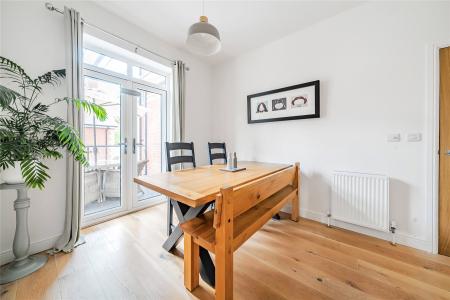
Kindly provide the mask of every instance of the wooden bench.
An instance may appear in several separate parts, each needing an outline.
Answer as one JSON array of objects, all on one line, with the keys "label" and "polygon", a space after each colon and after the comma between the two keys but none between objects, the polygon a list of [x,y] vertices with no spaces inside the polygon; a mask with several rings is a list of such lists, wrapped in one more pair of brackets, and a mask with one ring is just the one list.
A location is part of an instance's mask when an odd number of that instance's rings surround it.
[{"label": "wooden bench", "polygon": [[182,224],[181,227],[184,232],[184,285],[190,291],[194,290],[199,284],[199,246],[200,246],[215,254],[216,272],[216,299],[233,299],[233,253],[247,240],[277,213],[290,200],[292,207],[291,220],[298,221],[299,209],[299,195],[298,191],[299,175],[299,163],[295,165],[238,187],[223,187],[216,196],[215,209]]}]

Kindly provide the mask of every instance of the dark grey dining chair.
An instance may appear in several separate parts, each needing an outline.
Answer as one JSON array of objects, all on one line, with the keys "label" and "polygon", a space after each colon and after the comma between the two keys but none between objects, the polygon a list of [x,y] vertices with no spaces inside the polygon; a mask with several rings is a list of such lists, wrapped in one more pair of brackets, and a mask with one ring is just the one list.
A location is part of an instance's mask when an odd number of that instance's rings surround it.
[{"label": "dark grey dining chair", "polygon": [[[172,171],[172,166],[177,164],[190,163],[195,169],[196,165],[195,158],[194,146],[193,142],[187,143],[189,142],[173,142],[175,143],[166,142],[167,169],[168,171]],[[173,223],[173,205],[171,199],[168,199],[168,204],[167,227],[167,235],[170,235],[172,233]],[[187,150],[192,152],[189,154],[183,153]],[[179,152],[173,155],[172,151],[176,151]]]},{"label": "dark grey dining chair", "polygon": [[[214,143],[208,142],[210,164],[213,165],[213,161],[219,159],[223,159],[225,164],[227,163],[227,158],[226,147],[225,143]],[[220,152],[214,152],[213,154],[213,149],[218,149],[222,151]]]}]

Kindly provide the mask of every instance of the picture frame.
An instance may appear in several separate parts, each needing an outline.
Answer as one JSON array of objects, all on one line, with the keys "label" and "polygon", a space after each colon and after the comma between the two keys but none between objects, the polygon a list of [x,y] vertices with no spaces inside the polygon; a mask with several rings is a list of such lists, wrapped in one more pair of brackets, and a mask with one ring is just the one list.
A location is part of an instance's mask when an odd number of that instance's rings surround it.
[{"label": "picture frame", "polygon": [[263,92],[247,96],[247,110],[248,124],[269,122],[293,120],[298,119],[320,118],[320,80],[309,82]]}]

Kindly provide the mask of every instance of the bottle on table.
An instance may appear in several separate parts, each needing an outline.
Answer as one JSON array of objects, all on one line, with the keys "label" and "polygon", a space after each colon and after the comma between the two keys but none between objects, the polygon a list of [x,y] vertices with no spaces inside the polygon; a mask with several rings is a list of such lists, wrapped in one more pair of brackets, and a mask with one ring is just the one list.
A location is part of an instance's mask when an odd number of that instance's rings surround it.
[{"label": "bottle on table", "polygon": [[231,151],[228,155],[227,164],[227,169],[232,169],[233,167],[233,157]]}]

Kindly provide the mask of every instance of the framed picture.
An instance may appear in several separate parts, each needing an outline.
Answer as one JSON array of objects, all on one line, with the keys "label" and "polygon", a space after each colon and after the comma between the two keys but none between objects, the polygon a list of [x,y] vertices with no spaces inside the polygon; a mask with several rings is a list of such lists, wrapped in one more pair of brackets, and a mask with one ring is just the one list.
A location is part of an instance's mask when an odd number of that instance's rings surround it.
[{"label": "framed picture", "polygon": [[247,104],[248,124],[299,119],[316,118],[320,118],[320,80],[310,82],[287,87],[264,92],[247,96]]}]

